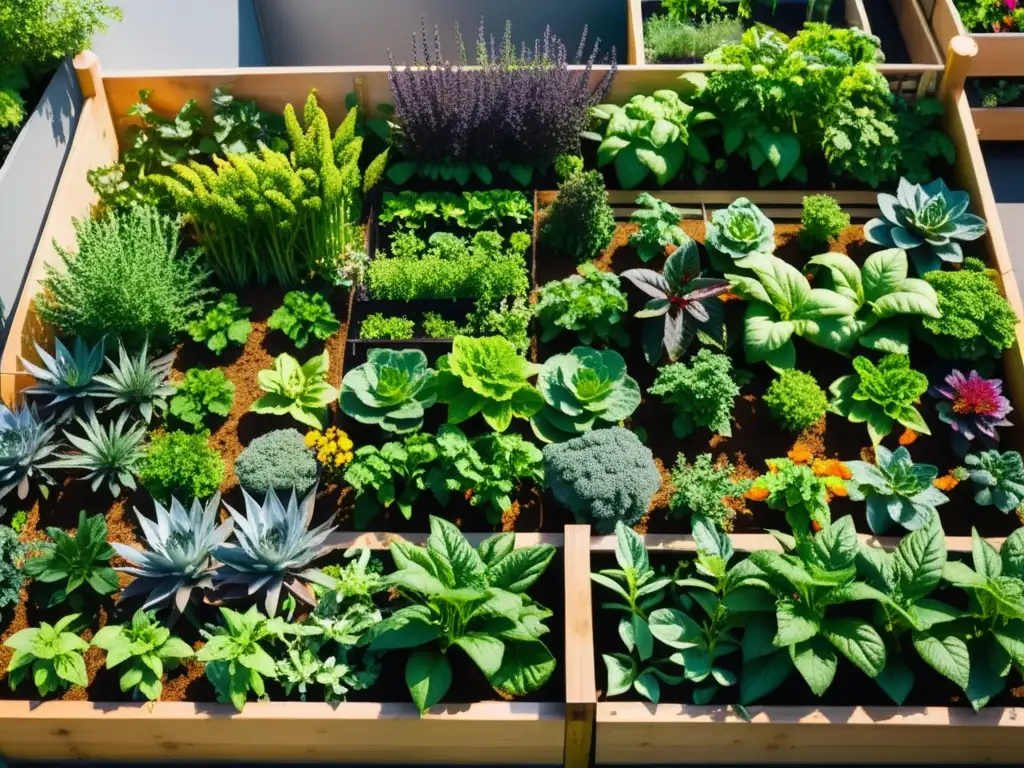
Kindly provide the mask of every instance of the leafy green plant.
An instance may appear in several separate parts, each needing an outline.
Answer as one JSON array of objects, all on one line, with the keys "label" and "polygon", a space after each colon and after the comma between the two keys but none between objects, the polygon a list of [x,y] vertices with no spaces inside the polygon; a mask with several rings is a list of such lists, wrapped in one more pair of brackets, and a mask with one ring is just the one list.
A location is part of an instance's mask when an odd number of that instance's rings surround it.
[{"label": "leafy green plant", "polygon": [[621,346],[628,346],[629,338],[622,325],[622,315],[628,308],[628,299],[621,289],[619,277],[613,273],[600,271],[592,264],[586,263],[578,266],[578,273],[560,281],[552,281],[541,286],[533,310],[541,325],[541,341],[548,342],[564,331],[571,331],[576,333],[581,343],[591,345],[597,342],[609,343],[614,342]]},{"label": "leafy green plant", "polygon": [[489,433],[470,440],[465,438],[456,427],[444,425],[438,434],[439,455],[445,463],[445,477],[452,476],[458,484],[458,489],[470,493],[471,506],[485,506],[488,523],[500,524],[504,513],[513,506],[512,494],[524,479],[531,481],[539,487],[543,480],[543,455],[541,450],[518,434]]},{"label": "leafy green plant", "polygon": [[12,410],[0,402],[0,500],[14,490],[19,499],[26,499],[34,482],[44,497],[48,496],[49,488],[55,482],[45,469],[45,461],[57,448],[54,438],[55,428],[48,420],[40,419],[35,406],[23,405]]},{"label": "leafy green plant", "polygon": [[661,477],[654,462],[652,452],[631,432],[618,426],[590,431],[566,442],[549,444],[543,449],[545,482],[558,502],[572,511],[577,522],[591,525],[596,533],[607,534],[614,530],[617,520],[632,526],[648,512],[652,498],[661,486]]},{"label": "leafy green plant", "polygon": [[784,428],[792,432],[800,432],[817,423],[825,417],[829,403],[825,393],[811,374],[794,369],[786,369],[781,371],[768,387],[763,399],[774,420]]},{"label": "leafy green plant", "polygon": [[511,343],[500,337],[471,338],[460,336],[454,339],[452,353],[439,358],[437,362],[437,401],[448,405],[448,423],[459,424],[480,413],[491,428],[498,432],[507,431],[513,417],[529,419],[544,405],[543,396],[528,382],[541,368],[521,357]]},{"label": "leafy green plant", "polygon": [[872,532],[880,535],[886,533],[895,523],[910,531],[921,529],[938,514],[936,507],[947,502],[949,498],[932,484],[938,474],[938,469],[932,465],[914,463],[907,448],[902,446],[892,451],[879,444],[875,448],[875,462],[855,461],[845,462],[853,476],[846,484],[851,501],[867,501],[867,521]]},{"label": "leafy green plant", "polygon": [[580,170],[565,177],[559,185],[558,195],[547,210],[540,226],[539,239],[544,245],[573,258],[579,263],[590,261],[609,245],[615,230],[614,212],[608,203],[607,193],[603,177],[599,172]]},{"label": "leafy green plant", "polygon": [[985,357],[1001,357],[1003,352],[1014,345],[1016,337],[1015,328],[1019,319],[995,283],[984,271],[983,265],[971,258],[967,258],[963,269],[956,271],[937,271],[928,273],[925,279],[934,288],[938,298],[939,318],[922,318],[920,329],[923,337],[941,358],[975,360]]},{"label": "leafy green plant", "polygon": [[28,550],[26,546],[20,542],[18,532],[15,527],[18,515],[12,517],[12,528],[0,524],[0,620],[3,620],[2,610],[10,606],[16,606],[20,601],[20,592],[23,585],[22,562]]},{"label": "leafy green plant", "polygon": [[274,311],[267,322],[269,328],[282,331],[294,342],[296,347],[302,349],[309,341],[311,336],[320,340],[326,340],[338,331],[340,324],[329,304],[319,292],[290,291],[285,295],[283,305]]},{"label": "leafy green plant", "polygon": [[777,458],[766,461],[769,471],[758,477],[747,494],[749,499],[766,502],[769,508],[785,512],[786,519],[793,531],[802,536],[811,531],[821,530],[831,520],[831,513],[828,505],[833,493],[845,493],[844,480],[850,477],[850,471],[839,462],[832,472],[815,471],[815,467],[787,458]]},{"label": "leafy green plant", "polygon": [[53,398],[43,406],[50,409],[62,404],[58,421],[66,421],[74,412],[76,402],[83,402],[95,396],[98,390],[96,378],[103,366],[103,342],[91,347],[80,338],[76,338],[72,350],[68,349],[60,339],[55,339],[55,354],[51,355],[35,341],[34,347],[42,365],[36,365],[22,357],[18,357],[25,372],[35,379],[35,384],[22,390],[25,395]]},{"label": "leafy green plant", "polygon": [[744,495],[751,487],[752,481],[748,479],[734,480],[735,467],[727,461],[714,462],[710,453],[704,453],[697,456],[693,463],[689,463],[685,455],[680,454],[671,475],[675,491],[669,503],[669,517],[688,515],[694,519],[698,516],[724,530],[735,514],[737,507],[742,508]]},{"label": "leafy green plant", "polygon": [[90,644],[75,634],[66,630],[78,620],[80,614],[68,614],[52,625],[42,621],[38,628],[21,629],[5,641],[4,645],[15,650],[7,669],[9,685],[13,691],[31,674],[34,684],[41,697],[71,685],[88,686],[87,671],[82,653]]},{"label": "leafy green plant", "polygon": [[1015,451],[999,452],[995,450],[990,450],[975,454],[969,454],[964,461],[966,467],[970,472],[970,478],[977,488],[974,499],[979,506],[994,506],[1004,513],[1016,512],[1024,501],[1024,463],[1019,453]]},{"label": "leafy green plant", "polygon": [[480,229],[488,225],[501,226],[506,219],[521,224],[533,217],[533,207],[526,195],[520,191],[496,189],[486,189],[477,191],[463,191],[457,195],[453,193],[432,191],[427,192],[401,191],[397,194],[385,191],[378,220],[384,224],[394,224],[412,230],[424,228],[430,223],[451,222],[467,229]]},{"label": "leafy green plant", "polygon": [[293,489],[300,494],[305,493],[318,479],[319,467],[314,453],[306,443],[305,437],[294,429],[273,430],[256,438],[241,453],[235,463],[234,470],[242,487],[253,493],[261,494],[273,489],[287,493]]},{"label": "leafy green plant", "polygon": [[221,368],[210,369],[192,368],[186,372],[184,379],[177,383],[176,392],[170,402],[170,414],[196,429],[201,429],[208,416],[226,417],[233,407],[236,385],[228,379]]},{"label": "leafy green plant", "polygon": [[570,353],[552,356],[542,365],[538,379],[538,387],[546,404],[533,416],[531,423],[534,432],[543,442],[560,442],[597,428],[614,425],[627,419],[640,404],[641,395],[638,383],[627,374],[625,359],[613,350],[600,351],[587,347],[575,347]]},{"label": "leafy green plant", "polygon": [[94,409],[87,405],[86,414],[87,421],[76,416],[76,421],[84,433],[84,437],[65,431],[65,437],[76,451],[61,454],[42,466],[46,468],[78,469],[87,471],[82,479],[91,481],[91,487],[94,493],[105,483],[112,496],[117,497],[124,486],[133,490],[137,487],[134,479],[144,452],[143,444],[146,433],[145,423],[139,422],[127,425],[128,413],[123,411],[116,420],[107,424],[105,428],[98,422]]},{"label": "leafy green plant", "polygon": [[391,441],[380,447],[366,445],[356,449],[352,460],[345,469],[344,481],[355,490],[354,522],[357,529],[364,529],[381,508],[386,509],[394,504],[405,519],[411,519],[413,504],[422,492],[429,488],[437,494],[440,489],[447,489],[446,485],[428,485],[429,471],[438,458],[438,447],[432,436],[421,433],[412,433],[401,442]]},{"label": "leafy green plant", "polygon": [[127,352],[123,344],[119,342],[119,360],[116,364],[110,357],[106,358],[111,373],[95,376],[96,389],[95,397],[110,400],[104,411],[123,407],[129,410],[137,409],[146,423],[151,422],[154,406],[166,411],[168,397],[177,391],[168,382],[174,358],[173,352],[152,360],[148,354],[148,340],[136,356]]},{"label": "leafy green plant", "polygon": [[359,332],[360,339],[409,340],[414,338],[415,332],[415,322],[405,317],[390,317],[380,313],[374,313],[369,315],[361,322]]},{"label": "leafy green plant", "polygon": [[138,468],[139,479],[153,497],[165,502],[174,497],[187,500],[208,498],[218,490],[224,474],[224,463],[219,452],[208,445],[209,433],[205,431],[192,433],[176,430],[153,434]]},{"label": "leafy green plant", "polygon": [[667,405],[672,406],[675,416],[672,426],[674,434],[681,439],[690,435],[698,428],[707,428],[724,436],[732,436],[731,421],[735,400],[739,393],[739,387],[734,380],[731,360],[726,355],[715,353],[706,348],[698,351],[688,363],[674,363],[660,369],[653,385],[648,389],[648,393],[661,397]]},{"label": "leafy green plant", "polygon": [[149,701],[159,700],[163,687],[161,678],[165,670],[174,666],[182,659],[190,658],[194,655],[191,647],[180,638],[171,636],[170,630],[160,624],[152,612],[138,610],[133,616],[130,625],[108,625],[100,629],[93,638],[91,644],[106,651],[106,670],[122,666],[119,685],[122,692],[132,691]]},{"label": "leafy green plant", "polygon": [[293,357],[284,352],[275,359],[273,369],[260,371],[257,382],[265,394],[254,402],[250,408],[252,412],[276,415],[288,415],[300,422],[316,429],[323,429],[327,420],[327,404],[338,398],[338,391],[326,382],[329,370],[329,357],[326,349],[321,355],[315,356],[302,365]]},{"label": "leafy green plant", "polygon": [[63,333],[95,344],[105,337],[121,339],[128,349],[138,349],[147,338],[156,350],[168,349],[193,319],[202,314],[209,289],[203,286],[208,273],[198,265],[199,250],[182,252],[180,245],[181,219],[163,215],[154,208],[134,206],[110,216],[74,222],[78,251],[73,253],[57,247],[61,264],[47,265],[35,304],[41,319]]},{"label": "leafy green plant", "polygon": [[727,280],[701,277],[699,255],[696,243],[688,238],[686,243],[669,255],[662,274],[648,269],[629,269],[620,275],[650,297],[644,308],[634,316],[644,319],[643,344],[645,356],[649,363],[656,364],[666,351],[671,361],[676,361],[686,352],[696,333],[698,323],[705,326],[708,335],[714,339],[721,339],[724,314],[721,303],[714,300],[731,288]]},{"label": "leafy green plant", "polygon": [[172,497],[167,507],[154,499],[154,520],[146,519],[136,507],[135,513],[148,546],[148,551],[115,542],[111,545],[117,554],[131,565],[116,569],[129,574],[135,578],[121,593],[121,600],[128,600],[140,595],[147,596],[142,610],[170,608],[170,623],[174,622],[187,608],[195,590],[211,588],[214,568],[211,551],[226,540],[232,529],[232,520],[219,523],[220,495],[216,493],[204,505],[196,497],[188,508]]},{"label": "leafy green plant", "polygon": [[188,327],[188,331],[194,341],[206,344],[209,349],[219,355],[231,344],[244,345],[247,341],[252,330],[252,325],[248,318],[253,308],[239,306],[236,293],[223,293],[212,307],[201,317],[191,322]]},{"label": "leafy green plant", "polygon": [[[704,124],[714,120],[714,115],[707,111],[698,111],[675,90],[661,89],[649,94],[636,94],[624,105],[602,104],[592,109],[593,120],[602,124],[600,133],[584,135],[601,141],[597,151],[598,168],[614,163],[617,178],[623,189],[631,189],[641,185],[651,174],[660,187],[681,175],[685,167],[689,166],[695,181],[699,184],[705,179],[711,155],[705,139],[711,131]],[[691,74],[680,78],[691,92],[700,92],[704,83],[703,75]]]},{"label": "leafy green plant", "polygon": [[23,531],[28,523],[28,511],[24,510],[19,510],[12,515],[10,525],[10,529],[19,534]]},{"label": "leafy green plant", "polygon": [[865,224],[865,237],[871,242],[890,248],[902,248],[908,250],[919,274],[941,269],[942,262],[959,263],[963,261],[963,254],[959,241],[974,241],[983,236],[988,228],[983,218],[966,212],[969,205],[968,192],[951,191],[942,179],[937,179],[928,184],[916,185],[901,177],[896,196],[880,192],[878,200],[883,215]]},{"label": "leafy green plant", "polygon": [[472,331],[468,324],[461,324],[457,321],[443,318],[438,312],[426,312],[423,316],[423,330],[426,337],[437,339],[449,339],[459,335],[471,335]]},{"label": "leafy green plant", "polygon": [[666,15],[656,14],[644,21],[644,39],[647,61],[653,63],[678,61],[699,63],[709,53],[722,45],[739,39],[743,31],[743,26],[740,20],[731,18],[712,20],[693,24],[687,23],[690,17],[681,21],[673,19]]},{"label": "leafy green plant", "polygon": [[877,252],[869,256],[860,268],[850,257],[837,253],[829,253],[813,257],[808,264],[826,268],[823,285],[853,302],[858,309],[853,316],[826,320],[819,323],[817,332],[808,332],[807,338],[824,347],[842,351],[849,350],[856,343],[873,350],[908,355],[910,346],[910,320],[914,318],[934,319],[941,317],[938,296],[928,281],[908,277],[908,260],[905,250],[897,248]]},{"label": "leafy green plant", "polygon": [[665,249],[670,246],[678,247],[685,244],[687,236],[679,224],[684,215],[681,211],[645,192],[637,196],[636,205],[643,206],[631,215],[631,221],[639,226],[639,231],[630,237],[629,244],[636,248],[641,259],[646,262],[658,255],[664,254]]},{"label": "leafy green plant", "polygon": [[979,96],[982,108],[993,108],[1005,106],[1013,106],[1024,93],[1024,83],[1007,81],[1003,78],[990,85],[982,85],[985,81],[975,80],[973,84],[975,93]]},{"label": "leafy green plant", "polygon": [[829,407],[831,411],[846,418],[853,423],[866,423],[873,445],[877,446],[882,439],[891,432],[896,422],[921,434],[931,434],[929,426],[915,406],[928,387],[927,376],[911,368],[909,358],[904,355],[888,354],[876,364],[864,357],[856,357],[852,363],[856,373],[839,378],[829,386],[835,398]]},{"label": "leafy green plant", "polygon": [[885,669],[887,656],[885,643],[874,626],[864,619],[836,614],[847,604],[860,601],[888,602],[886,595],[857,578],[855,562],[859,547],[852,517],[845,517],[833,522],[825,521],[821,530],[808,537],[801,545],[784,536],[776,536],[788,551],[784,554],[768,550],[753,552],[749,557],[763,575],[752,583],[764,588],[777,599],[774,622],[768,617],[759,617],[755,626],[748,624],[743,640],[743,665],[740,699],[745,704],[761,698],[779,686],[795,668],[816,696],[822,696],[833,683],[841,655],[871,678],[876,678]]},{"label": "leafy green plant", "polygon": [[87,584],[92,591],[99,595],[111,594],[119,589],[118,577],[108,563],[117,554],[107,542],[107,525],[102,515],[87,516],[84,510],[79,514],[77,531],[73,536],[61,528],[52,526],[46,528],[46,534],[52,541],[38,545],[38,554],[26,560],[23,567],[25,575],[45,584],[55,584],[49,600],[50,607],[66,602],[79,587]]},{"label": "leafy green plant", "polygon": [[839,292],[822,288],[813,288],[799,269],[774,256],[766,256],[743,265],[753,271],[753,277],[726,273],[726,279],[732,282],[734,291],[748,301],[744,322],[744,350],[748,363],[765,362],[776,371],[795,367],[796,355],[793,336],[802,336],[817,344],[835,349],[839,346],[830,338],[819,332],[823,322],[841,327],[857,312],[857,306],[852,298]]},{"label": "leafy green plant", "polygon": [[725,208],[712,212],[711,220],[707,222],[705,243],[713,266],[724,272],[735,266],[745,266],[744,258],[773,253],[775,249],[774,224],[758,207],[742,196]]},{"label": "leafy green plant", "polygon": [[431,515],[430,532],[425,550],[396,539],[390,549],[398,569],[383,581],[412,602],[370,629],[360,640],[372,650],[411,649],[404,672],[411,697],[421,713],[443,699],[452,682],[452,667],[447,654],[454,647],[460,648],[484,674],[491,686],[509,696],[522,696],[540,689],[553,674],[557,662],[541,639],[549,630],[542,622],[552,613],[529,597],[527,591],[540,578],[555,554],[551,545],[515,548],[515,534],[505,533],[488,538],[475,550],[454,525]]},{"label": "leafy green plant", "polygon": [[347,415],[362,423],[378,425],[383,431],[401,434],[417,431],[422,427],[425,411],[437,401],[437,376],[428,365],[426,355],[419,349],[397,350],[378,348],[369,350],[366,362],[348,371],[343,378],[340,400],[341,409]]},{"label": "leafy green plant", "polygon": [[812,195],[804,197],[801,218],[801,230],[798,237],[801,245],[810,250],[840,236],[850,225],[850,217],[844,213],[838,201],[830,195]]}]

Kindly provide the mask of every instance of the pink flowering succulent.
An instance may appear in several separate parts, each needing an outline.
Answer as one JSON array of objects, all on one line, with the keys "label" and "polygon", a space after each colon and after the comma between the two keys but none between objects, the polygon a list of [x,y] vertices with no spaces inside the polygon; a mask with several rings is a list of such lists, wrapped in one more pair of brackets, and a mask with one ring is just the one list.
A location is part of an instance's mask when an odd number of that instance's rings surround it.
[{"label": "pink flowering succulent", "polygon": [[966,453],[970,442],[976,439],[991,446],[998,442],[997,427],[1012,426],[1005,416],[1013,409],[1008,399],[1002,395],[1002,382],[998,379],[986,379],[973,370],[966,377],[960,370],[953,370],[944,380],[943,384],[935,385],[929,390],[931,395],[941,399],[936,408],[940,419],[951,426],[954,433],[955,446],[959,453]]}]

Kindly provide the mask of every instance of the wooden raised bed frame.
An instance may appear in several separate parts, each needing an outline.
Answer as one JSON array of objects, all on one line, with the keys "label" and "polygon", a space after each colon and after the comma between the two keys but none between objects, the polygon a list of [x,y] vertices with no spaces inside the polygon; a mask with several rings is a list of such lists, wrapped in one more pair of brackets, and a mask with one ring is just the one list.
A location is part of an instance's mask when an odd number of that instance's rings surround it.
[{"label": "wooden raised bed frame", "polygon": [[970,33],[964,26],[953,0],[923,0],[926,13],[930,19],[931,28],[940,47],[946,48],[955,36],[969,36],[978,45],[978,54],[971,63],[969,74],[973,77],[1009,77],[1024,76],[1024,33]]},{"label": "wooden raised bed frame", "polygon": [[[619,704],[597,704],[589,576],[589,530],[581,526],[566,526],[564,536],[519,535],[519,544],[563,540],[566,602],[566,702],[553,704],[491,702],[436,707],[420,719],[410,704],[252,703],[240,714],[224,705],[0,701],[0,755],[25,759],[95,759],[265,760],[269,759],[441,763],[559,763],[588,766],[596,715],[599,761],[615,753],[624,761],[639,759],[641,747],[649,760],[729,762],[750,758],[764,762],[949,761],[1013,760],[1024,743],[1017,730],[993,730],[991,725],[1012,725],[1013,712],[991,710],[977,717],[955,710],[844,709],[835,711],[756,711],[755,723],[747,724],[714,707],[685,715],[662,707],[659,718],[673,717],[666,742],[644,744],[650,735],[639,711],[632,726],[616,713],[617,726],[608,731],[610,712],[625,712]],[[18,373],[18,355],[32,356],[32,340],[49,341],[50,334],[35,315],[31,304],[47,264],[59,264],[52,240],[73,247],[72,217],[84,218],[96,199],[84,176],[89,169],[117,161],[119,136],[130,121],[124,116],[141,88],[153,89],[151,106],[170,116],[190,97],[209,110],[214,87],[229,84],[237,97],[256,99],[264,109],[280,111],[287,102],[300,103],[313,86],[333,124],[344,114],[345,95],[353,91],[372,115],[377,104],[390,100],[386,67],[299,68],[117,73],[104,78],[94,56],[86,52],[75,59],[85,99],[76,134],[20,299],[0,365],[0,393],[9,405],[28,381]],[[962,38],[952,45],[949,72],[937,92],[947,107],[947,130],[958,150],[953,184],[970,192],[974,209],[989,222],[989,232],[978,244],[999,274],[1002,289],[1020,316],[1021,302],[963,86],[973,47]],[[673,86],[680,73],[707,67],[620,66],[609,99],[620,104],[639,91]],[[675,204],[723,205],[744,194],[767,207],[797,204],[804,193],[763,191],[753,193],[702,191],[664,193]],[[1024,402],[1023,330],[1018,325],[1018,344],[1006,356],[1006,382],[1015,402]],[[933,87],[939,73],[925,64],[888,68],[889,78],[923,92]],[[966,731],[936,731],[942,721],[984,729],[985,746],[969,755],[955,743]],[[848,205],[874,207],[873,193],[839,194]],[[906,729],[866,732],[865,723],[898,723]],[[357,540],[382,548],[384,536],[367,534]],[[632,192],[613,195],[616,205],[627,205]],[[806,747],[794,755],[780,744]],[[826,729],[811,724],[843,723]]]}]

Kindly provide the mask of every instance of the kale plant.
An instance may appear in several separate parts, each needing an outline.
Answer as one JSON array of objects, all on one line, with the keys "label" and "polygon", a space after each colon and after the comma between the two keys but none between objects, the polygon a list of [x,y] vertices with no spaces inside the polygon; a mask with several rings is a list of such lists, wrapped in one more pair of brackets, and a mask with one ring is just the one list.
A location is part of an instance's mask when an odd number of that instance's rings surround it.
[{"label": "kale plant", "polygon": [[600,271],[591,262],[579,266],[578,273],[560,281],[549,282],[539,288],[537,302],[532,308],[541,326],[541,341],[548,342],[565,331],[575,332],[582,344],[592,345],[598,342],[629,346],[629,337],[622,325],[622,318],[628,307],[628,300],[621,288],[619,277],[613,273]]},{"label": "kale plant", "polygon": [[746,198],[741,197],[732,202],[727,208],[714,211],[706,225],[706,236],[705,243],[713,266],[723,272],[728,271],[735,266],[742,267],[746,265],[744,259],[773,253],[775,249],[774,224],[758,207]]},{"label": "kale plant", "polygon": [[674,363],[660,369],[653,385],[647,392],[660,397],[672,407],[675,415],[672,425],[673,433],[681,439],[690,435],[698,428],[706,428],[727,437],[732,435],[731,422],[735,399],[739,392],[739,387],[734,380],[731,359],[725,355],[714,353],[705,348],[698,351],[688,363]]}]

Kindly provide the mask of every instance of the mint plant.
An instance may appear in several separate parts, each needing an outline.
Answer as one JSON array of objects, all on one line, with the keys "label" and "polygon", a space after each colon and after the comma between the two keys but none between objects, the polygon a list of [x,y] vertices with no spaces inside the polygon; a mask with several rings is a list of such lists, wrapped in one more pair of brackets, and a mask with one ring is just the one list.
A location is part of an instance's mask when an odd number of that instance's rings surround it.
[{"label": "mint plant", "polygon": [[227,417],[234,403],[236,385],[227,378],[222,369],[216,368],[210,369],[192,368],[187,371],[183,380],[177,383],[176,392],[170,402],[170,414],[197,430],[203,428],[206,418],[210,416]]},{"label": "mint plant", "polygon": [[233,293],[224,293],[212,307],[207,310],[203,316],[191,322],[188,327],[188,332],[194,341],[204,343],[210,350],[219,355],[231,344],[244,345],[248,339],[252,329],[252,325],[248,318],[252,311],[252,307],[243,307],[238,304],[237,295]]},{"label": "mint plant", "polygon": [[165,669],[172,667],[181,660],[193,656],[192,648],[180,638],[171,636],[170,630],[156,621],[153,612],[139,610],[134,614],[130,625],[106,625],[93,636],[92,645],[104,649],[106,653],[106,669],[112,669],[121,665],[120,688],[122,692],[132,691],[134,696],[142,697],[149,701],[158,701],[163,688],[161,678]]},{"label": "mint plant", "polygon": [[311,337],[322,341],[328,339],[339,330],[340,324],[329,304],[319,292],[290,291],[284,296],[283,305],[273,312],[267,322],[269,328],[282,331],[294,342],[297,348],[305,348]]},{"label": "mint plant", "polygon": [[71,685],[88,686],[87,671],[82,653],[90,644],[75,634],[66,630],[79,619],[79,614],[68,614],[52,625],[41,621],[39,627],[22,629],[6,640],[4,646],[15,650],[7,669],[9,685],[13,691],[30,675],[40,696],[44,696]]},{"label": "mint plant", "polygon": [[631,215],[631,222],[638,225],[640,231],[630,236],[629,244],[636,248],[641,260],[646,262],[659,255],[664,254],[666,248],[670,246],[678,247],[685,244],[687,236],[679,224],[684,214],[680,210],[644,191],[636,198],[636,204],[642,207]]}]

